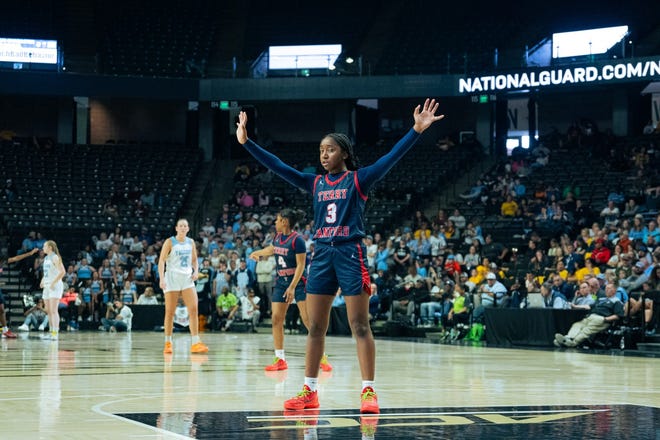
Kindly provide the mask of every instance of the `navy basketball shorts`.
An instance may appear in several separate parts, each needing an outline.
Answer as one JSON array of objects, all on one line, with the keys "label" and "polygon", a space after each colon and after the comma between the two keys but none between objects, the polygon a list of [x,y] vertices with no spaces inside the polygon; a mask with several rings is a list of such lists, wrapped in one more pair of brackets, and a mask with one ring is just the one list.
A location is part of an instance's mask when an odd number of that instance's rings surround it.
[{"label": "navy basketball shorts", "polygon": [[334,295],[340,287],[343,295],[348,296],[360,295],[363,291],[370,293],[371,283],[367,267],[366,247],[360,242],[351,242],[328,244],[316,242],[314,252],[309,270],[306,287],[306,293]]},{"label": "navy basketball shorts", "polygon": [[[272,302],[277,303],[285,303],[286,301],[284,295],[286,290],[286,286],[276,285],[273,290]],[[304,284],[301,280],[296,287],[294,297],[296,302],[303,302],[306,300],[306,296]]]}]

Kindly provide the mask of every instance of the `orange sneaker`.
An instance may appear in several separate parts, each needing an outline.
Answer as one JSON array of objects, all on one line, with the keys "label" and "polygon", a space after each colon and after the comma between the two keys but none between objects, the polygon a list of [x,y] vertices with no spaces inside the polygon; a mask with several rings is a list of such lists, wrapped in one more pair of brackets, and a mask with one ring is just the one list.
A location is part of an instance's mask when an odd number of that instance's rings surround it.
[{"label": "orange sneaker", "polygon": [[172,342],[168,342],[170,341],[166,342],[165,341],[165,345],[163,351],[164,354],[171,354],[173,353]]},{"label": "orange sneaker", "polygon": [[304,385],[302,390],[297,396],[287,400],[284,403],[284,408],[288,410],[300,410],[304,409],[317,408],[320,406],[318,400],[318,394],[316,390],[312,392],[310,388],[306,385]]},{"label": "orange sneaker", "polygon": [[321,370],[325,372],[329,372],[333,370],[333,368],[331,364],[330,364],[328,360],[327,355],[324,354],[321,359],[320,368]]},{"label": "orange sneaker", "polygon": [[207,353],[209,350],[207,346],[201,342],[197,342],[191,346],[191,353]]},{"label": "orange sneaker", "polygon": [[265,367],[265,371],[279,371],[288,369],[288,365],[286,361],[280,358],[276,357],[275,358],[273,362],[273,363]]},{"label": "orange sneaker", "polygon": [[362,390],[361,397],[361,407],[360,412],[363,414],[379,414],[380,412],[377,398],[377,394],[375,392],[372,387],[366,387]]}]

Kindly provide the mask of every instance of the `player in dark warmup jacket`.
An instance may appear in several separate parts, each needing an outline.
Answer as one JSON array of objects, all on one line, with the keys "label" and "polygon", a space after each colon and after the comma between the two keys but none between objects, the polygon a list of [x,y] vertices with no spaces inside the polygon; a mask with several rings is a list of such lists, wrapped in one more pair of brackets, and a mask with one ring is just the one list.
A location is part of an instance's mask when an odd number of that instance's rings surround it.
[{"label": "player in dark warmup jacket", "polygon": [[236,134],[238,141],[262,164],[293,185],[313,194],[315,249],[309,271],[306,289],[307,293],[307,309],[309,324],[306,351],[305,384],[301,393],[283,403],[286,410],[298,410],[319,407],[317,390],[319,365],[324,352],[325,336],[335,294],[340,287],[345,298],[348,319],[356,343],[362,379],[361,413],[368,414],[380,413],[374,386],[375,366],[375,346],[369,323],[369,307],[370,285],[366,259],[366,251],[361,239],[365,236],[364,219],[364,210],[368,192],[413,146],[422,132],[445,115],[435,115],[439,105],[435,100],[426,99],[423,106],[418,105],[414,110],[414,126],[391,150],[372,165],[358,169],[351,142],[346,135],[334,133],[328,135],[321,140],[319,151],[321,164],[327,173],[320,175],[299,172],[247,138],[247,114],[240,111]]}]

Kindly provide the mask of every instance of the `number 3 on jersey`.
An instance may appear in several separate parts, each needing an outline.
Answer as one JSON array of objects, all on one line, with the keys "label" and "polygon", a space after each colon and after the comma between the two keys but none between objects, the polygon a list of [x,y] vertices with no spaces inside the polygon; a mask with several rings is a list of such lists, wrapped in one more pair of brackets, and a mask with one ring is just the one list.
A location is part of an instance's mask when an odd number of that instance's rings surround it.
[{"label": "number 3 on jersey", "polygon": [[330,224],[335,223],[337,219],[337,205],[334,203],[330,203],[327,207],[327,214],[325,218],[325,221]]}]

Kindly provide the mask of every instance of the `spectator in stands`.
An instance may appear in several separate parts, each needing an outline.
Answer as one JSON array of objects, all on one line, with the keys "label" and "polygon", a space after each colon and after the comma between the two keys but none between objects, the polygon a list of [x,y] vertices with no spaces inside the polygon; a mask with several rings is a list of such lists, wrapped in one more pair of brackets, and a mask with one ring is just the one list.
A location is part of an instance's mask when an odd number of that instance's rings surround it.
[{"label": "spectator in stands", "polygon": [[17,191],[16,187],[12,179],[6,179],[5,185],[3,189],[4,196],[5,196],[8,201],[11,202],[15,200],[16,199]]},{"label": "spectator in stands", "polygon": [[566,269],[571,276],[575,274],[579,267],[581,267],[584,260],[584,257],[580,254],[576,252],[573,243],[568,242],[564,246],[564,253],[563,262]]},{"label": "spectator in stands", "polygon": [[256,296],[256,294],[253,288],[249,288],[246,296],[240,298],[241,307],[240,308],[243,320],[248,320],[252,322],[252,331],[257,334],[257,326],[258,328],[261,312],[260,314],[259,306],[260,298]]},{"label": "spectator in stands", "polygon": [[236,280],[237,294],[239,298],[247,295],[248,289],[253,287],[255,282],[256,278],[253,272],[247,268],[247,263],[245,258],[241,258],[239,262],[239,266],[234,276]]},{"label": "spectator in stands", "polygon": [[378,244],[378,250],[376,256],[375,262],[376,270],[379,271],[387,272],[390,267],[388,261],[393,254],[394,254],[394,250],[392,249],[391,240],[387,240],[386,242],[382,241]]},{"label": "spectator in stands", "polygon": [[259,221],[259,215],[255,213],[248,218],[244,223],[245,228],[249,231],[261,231],[262,227],[261,223]]},{"label": "spectator in stands", "polygon": [[[114,243],[112,241],[105,232],[101,232],[99,238],[95,240],[95,244],[96,250],[95,255],[95,259],[100,260],[104,259],[108,251]],[[95,238],[93,236],[93,241]]]},{"label": "spectator in stands", "polygon": [[224,286],[231,290],[232,282],[232,278],[231,274],[228,269],[226,260],[225,262],[221,262],[216,273],[212,289],[214,297],[218,297],[222,292]]},{"label": "spectator in stands", "polygon": [[412,253],[405,240],[400,238],[397,248],[393,252],[392,256],[394,263],[394,270],[397,275],[403,276],[407,273],[408,269],[412,263],[413,259]]},{"label": "spectator in stands", "polygon": [[481,254],[484,258],[488,258],[489,262],[494,262],[501,266],[506,260],[509,255],[509,249],[502,244],[493,240],[492,235],[488,234],[485,239],[485,243],[482,248]]},{"label": "spectator in stands", "polygon": [[270,199],[269,195],[265,193],[263,189],[260,189],[257,199],[258,206],[261,208],[265,208],[269,206],[270,204]]},{"label": "spectator in stands", "polygon": [[606,207],[601,211],[600,215],[604,222],[605,226],[615,226],[618,224],[620,216],[620,211],[613,200],[609,200]]},{"label": "spectator in stands", "polygon": [[600,268],[604,268],[609,262],[611,257],[611,253],[610,249],[606,245],[604,239],[600,237],[594,240],[594,249],[592,250],[591,257],[596,266]]},{"label": "spectator in stands", "polygon": [[643,217],[641,214],[637,214],[633,219],[633,224],[628,233],[630,240],[637,242],[645,243],[647,241],[648,231],[643,222]]},{"label": "spectator in stands", "polygon": [[260,258],[256,265],[256,279],[258,288],[265,305],[265,312],[267,316],[271,316],[271,309],[274,281],[275,259],[274,255],[269,257]]},{"label": "spectator in stands", "polygon": [[[115,277],[115,270],[110,264],[110,260],[106,258],[103,261],[97,272],[105,288],[110,289],[118,286],[113,286]],[[68,277],[68,272],[65,276],[65,280]]]},{"label": "spectator in stands", "polygon": [[625,204],[624,211],[622,214],[623,219],[624,218],[631,218],[635,216],[638,212],[639,211],[639,207],[636,202],[634,198],[630,198]]},{"label": "spectator in stands", "polygon": [[485,191],[486,187],[479,179],[475,185],[470,188],[467,192],[459,194],[459,197],[464,200],[468,200],[468,204],[478,200]]},{"label": "spectator in stands", "polygon": [[78,284],[78,280],[76,271],[75,270],[75,266],[71,265],[68,265],[66,273],[63,279],[63,282],[68,286],[74,286]]},{"label": "spectator in stands", "polygon": [[425,327],[431,327],[436,320],[435,315],[438,312],[442,311],[442,305],[443,297],[446,292],[453,292],[454,282],[450,280],[443,282],[441,278],[436,278],[436,280],[430,291],[429,300],[425,301],[420,304],[420,317],[421,325]]},{"label": "spectator in stands", "polygon": [[486,284],[481,285],[481,307],[505,307],[508,305],[506,300],[507,288],[501,282],[497,280],[497,276],[493,272],[489,272],[486,276]]},{"label": "spectator in stands", "polygon": [[519,209],[518,205],[511,195],[507,195],[506,199],[501,205],[500,212],[503,217],[514,217],[518,215],[518,211]]},{"label": "spectator in stands", "polygon": [[83,281],[91,280],[94,273],[96,273],[96,269],[92,266],[88,264],[87,258],[83,258],[80,262],[76,269],[78,281]]},{"label": "spectator in stands", "polygon": [[476,247],[472,245],[469,248],[468,253],[464,256],[463,261],[463,265],[468,272],[475,268],[479,265],[481,261],[481,257],[477,252]]},{"label": "spectator in stands", "polygon": [[120,298],[124,304],[131,304],[137,302],[137,287],[135,283],[129,280],[125,280],[119,295]]},{"label": "spectator in stands", "polygon": [[155,206],[156,196],[155,190],[151,186],[146,186],[144,191],[141,195],[139,200],[143,206],[147,209],[151,208]]},{"label": "spectator in stands", "polygon": [[155,295],[153,287],[147,287],[144,291],[139,297],[136,303],[138,305],[158,305],[158,300]]},{"label": "spectator in stands", "polygon": [[605,291],[605,297],[599,299],[594,305],[589,315],[580,321],[573,324],[567,335],[555,334],[554,345],[558,347],[575,347],[584,342],[592,336],[608,328],[613,322],[623,318],[624,314],[623,305],[621,301],[616,295],[616,284],[608,284]]},{"label": "spectator in stands", "polygon": [[445,239],[448,240],[456,240],[460,238],[460,234],[459,230],[455,227],[455,225],[452,220],[448,219],[444,227],[441,227],[441,231],[443,231]]},{"label": "spectator in stands", "polygon": [[109,201],[103,205],[103,214],[114,219],[118,218],[119,212],[117,205],[113,204]]},{"label": "spectator in stands", "polygon": [[577,270],[574,275],[577,282],[580,283],[584,280],[589,278],[594,277],[600,273],[600,269],[594,264],[594,260],[591,258],[587,258],[585,261],[585,266]]},{"label": "spectator in stands", "polygon": [[246,208],[250,208],[255,205],[254,204],[254,200],[252,196],[246,191],[248,190],[241,190],[243,191],[239,191],[236,197],[236,203],[241,207]]},{"label": "spectator in stands", "polygon": [[248,165],[244,162],[243,162],[236,166],[234,173],[234,181],[237,182],[245,181],[249,179],[251,174],[251,171]]},{"label": "spectator in stands", "polygon": [[420,210],[416,210],[414,215],[412,219],[412,229],[416,231],[416,230],[421,229],[424,223],[428,225],[430,223],[428,219],[424,213]]},{"label": "spectator in stands", "polygon": [[619,280],[619,285],[625,289],[628,293],[642,290],[644,285],[648,280],[650,275],[645,274],[645,264],[641,261],[637,261],[632,267],[632,274],[626,278]]}]

